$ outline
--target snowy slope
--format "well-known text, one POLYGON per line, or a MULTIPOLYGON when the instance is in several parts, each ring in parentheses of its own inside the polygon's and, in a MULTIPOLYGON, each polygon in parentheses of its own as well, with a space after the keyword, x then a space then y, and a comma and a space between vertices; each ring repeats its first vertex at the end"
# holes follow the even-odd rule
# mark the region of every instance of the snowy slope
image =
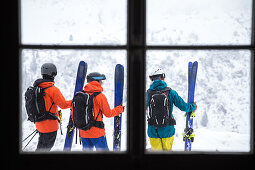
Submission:
MULTIPOLYGON (((195 51, 191 50, 173 51, 154 51, 147 51, 147 60, 146 69, 147 77, 154 67, 160 67, 166 72, 166 83, 173 89, 186 101, 188 97, 187 85, 188 63, 190 61, 198 61, 198 69, 195 94, 195 100, 198 106, 194 120, 195 135, 197 133, 192 150, 216 151, 249 151, 250 141, 250 78, 250 61, 251 53, 247 50, 234 50, 226 51, 208 50, 210 51, 203 50, 195 51), (240 139, 242 142, 237 143, 240 139), (233 138, 235 138, 234 143, 233 138)), ((177 122, 176 129, 177 129, 176 136, 177 140, 174 141, 173 150, 178 150, 183 149, 184 145, 180 136, 185 126, 185 121, 184 112, 182 112, 176 107, 174 107, 173 114, 175 117, 177 122), (179 147, 180 143, 183 147, 179 147)), ((149 88, 151 81, 146 78, 146 88, 149 88)), ((147 148, 151 147, 147 138, 147 148)))
MULTIPOLYGON (((111 50, 101 51, 79 50, 78 51, 70 50, 23 50, 21 59, 22 67, 21 73, 22 77, 21 90, 22 88, 22 97, 21 95, 22 103, 21 109, 22 119, 22 134, 21 138, 23 139, 35 130, 34 124, 26 120, 26 114, 24 102, 24 94, 28 86, 32 85, 36 79, 41 77, 40 72, 41 65, 46 62, 51 62, 56 65, 58 70, 58 74, 55 79, 55 84, 60 90, 63 94, 66 99, 68 100, 72 99, 75 84, 75 80, 79 61, 84 60, 88 65, 88 73, 96 71, 102 73, 106 75, 106 79, 103 83, 104 93, 108 100, 109 105, 113 108, 114 106, 114 70, 116 64, 120 64, 124 65, 124 73, 125 79, 123 96, 123 103, 126 107, 126 93, 127 89, 126 76, 126 51, 109 51, 111 50)), ((63 111, 63 116, 62 127, 64 135, 60 135, 60 131, 58 131, 57 139, 53 148, 51 149, 54 151, 62 151, 63 149, 66 131, 66 126, 67 126, 71 110, 67 109, 63 111)), ((108 118, 104 117, 105 126, 106 130, 106 136, 108 144, 110 150, 112 150, 113 142, 113 118, 108 118)), ((121 150, 124 151, 126 150, 126 119, 127 115, 125 110, 122 117, 123 121, 122 132, 122 143, 121 150)), ((32 142, 26 149, 26 151, 34 151, 37 145, 38 135, 32 142)), ((78 143, 78 145, 73 145, 73 150, 81 151, 81 147, 78 143)), ((27 143, 23 142, 23 147, 27 143)))
MULTIPOLYGON (((176 91, 187 102, 187 66, 189 61, 199 61, 198 73, 195 96, 198 105, 197 116, 194 120, 195 140, 192 146, 193 151, 231 151, 246 152, 250 151, 250 135, 251 129, 250 116, 250 98, 251 74, 250 69, 251 53, 247 50, 174 50, 158 51, 147 51, 146 66, 146 78, 154 67, 159 66, 165 71, 167 84, 176 91)), ((161 0, 147 0, 147 44, 152 45, 201 45, 206 44, 213 45, 218 44, 222 45, 229 44, 249 44, 251 31, 251 0, 179 0, 173 1, 161 0)), ((22 12, 21 19, 22 43, 33 44, 76 44, 106 44, 117 45, 126 43, 126 1, 114 0, 93 1, 76 0, 71 2, 67 0, 60 1, 56 0, 24 0, 21 4, 22 12)), ((27 87, 33 84, 34 80, 41 77, 40 72, 41 65, 46 62, 52 62, 58 67, 58 74, 55 80, 56 85, 67 99, 72 99, 76 73, 79 61, 83 60, 88 63, 88 72, 97 71, 104 73, 107 78, 103 83, 104 92, 111 107, 113 107, 114 87, 114 66, 119 63, 125 66, 125 83, 126 79, 127 58, 125 50, 37 50, 22 50, 20 59, 21 93, 21 121, 21 140, 34 131, 34 124, 26 121, 26 113, 24 105, 24 93, 27 87)), ((174 115, 177 121, 175 138, 173 146, 173 151, 183 151, 184 147, 181 134, 185 126, 184 113, 174 106, 174 115)), ((109 148, 112 149, 113 118, 104 118, 106 129, 106 135, 109 148)), ((126 151, 126 111, 123 114, 122 145, 121 151, 126 151)), ((52 151, 62 151, 65 137, 59 133, 52 151)), ((68 109, 63 111, 63 134, 65 134, 70 112, 68 109)), ((37 135, 25 151, 34 151, 37 146, 37 135)), ((127 83, 124 84, 124 105, 127 105, 126 101, 127 83)), ((73 144, 73 150, 80 151, 82 146, 73 144)), ((146 148, 151 148, 147 137, 146 138, 146 148)), ((146 79, 146 90, 150 84, 150 80, 146 79)))
POLYGON ((127 11, 127 0, 61 0, 21 0, 21 11, 22 13, 21 18, 22 22, 21 27, 22 34, 21 39, 22 43, 31 44, 73 44, 77 45, 82 44, 100 44, 123 45, 126 43, 126 39, 127 11))
MULTIPOLYGON (((188 97, 187 84, 188 61, 198 61, 198 68, 195 97, 198 107, 194 123, 195 135, 196 133, 195 141, 192 146, 192 150, 197 151, 241 151, 246 152, 250 151, 251 117, 250 103, 251 75, 250 69, 251 53, 249 50, 179 50, 153 50, 147 51, 146 66, 146 74, 147 78, 149 74, 155 66, 161 67, 165 72, 167 85, 174 89, 186 102, 188 97)), ((147 0, 147 37, 146 37, 148 45, 242 45, 251 43, 251 28, 252 0, 180 0, 176 1, 162 0, 147 0)), ((185 126, 185 122, 184 113, 175 107, 173 113, 177 121, 175 140, 173 146, 173 151, 185 149, 181 134, 185 126)), ((146 137, 146 148, 150 148, 149 140, 146 137)), ((146 88, 149 88, 150 80, 146 79, 146 88)))
POLYGON ((202 45, 224 45, 228 44, 237 45, 246 45, 251 43, 251 32, 252 0, 148 0, 147 3, 147 43, 150 45, 202 45))

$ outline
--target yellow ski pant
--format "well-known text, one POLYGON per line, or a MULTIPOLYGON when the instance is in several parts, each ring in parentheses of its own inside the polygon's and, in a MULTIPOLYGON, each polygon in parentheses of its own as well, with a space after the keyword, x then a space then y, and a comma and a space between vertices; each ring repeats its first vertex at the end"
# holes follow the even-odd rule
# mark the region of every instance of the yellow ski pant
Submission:
POLYGON ((150 139, 150 143, 152 148, 152 150, 165 150, 172 151, 172 148, 174 136, 167 138, 148 138, 150 139))

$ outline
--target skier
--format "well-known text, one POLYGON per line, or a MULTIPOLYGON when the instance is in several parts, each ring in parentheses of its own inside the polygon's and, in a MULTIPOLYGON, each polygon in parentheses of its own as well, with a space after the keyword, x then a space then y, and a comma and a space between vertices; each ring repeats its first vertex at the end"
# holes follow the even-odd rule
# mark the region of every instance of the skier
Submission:
MULTIPOLYGON (((87 75, 87 83, 84 88, 85 92, 91 95, 96 92, 102 92, 97 95, 93 98, 94 110, 94 119, 98 121, 99 122, 103 122, 103 115, 104 115, 109 118, 112 117, 116 116, 123 112, 124 108, 122 104, 118 106, 113 109, 111 109, 107 101, 107 100, 106 96, 102 93, 103 92, 103 88, 102 86, 103 82, 106 78, 104 74, 101 74, 97 72, 93 72, 87 75)), ((83 130, 79 129, 79 133, 81 138, 81 141, 83 146, 83 150, 93 150, 94 146, 97 150, 109 150, 105 134, 105 130, 104 127, 101 128, 93 126, 88 130, 83 130)))
POLYGON ((158 68, 149 75, 149 78, 153 81, 148 90, 146 94, 147 108, 149 108, 148 117, 148 127, 147 131, 149 138, 152 150, 167 150, 172 151, 172 147, 175 131, 174 125, 176 124, 172 113, 173 109, 173 104, 178 107, 182 111, 187 112, 191 112, 197 109, 196 101, 194 104, 186 103, 177 93, 177 92, 167 86, 167 84, 164 80, 165 78, 165 74, 162 69, 158 68), (165 103, 161 105, 160 103, 165 103))
MULTIPOLYGON (((54 84, 55 84, 54 79, 57 74, 57 69, 55 65, 51 63, 46 63, 42 65, 41 70, 42 79, 38 79, 34 82, 34 86, 38 86, 42 88, 48 88, 44 91, 45 93, 44 99, 45 101, 45 107, 47 111, 49 111, 54 114, 58 117, 59 117, 58 112, 58 106, 63 109, 71 108, 71 104, 72 100, 70 100, 66 101, 64 97, 60 91, 54 84)), ((39 122, 35 122, 35 124, 36 128, 39 133, 39 136, 38 143, 36 151, 50 151, 54 144, 57 135, 57 131, 59 128, 59 124, 58 119, 53 120, 51 119, 47 119, 39 122)))

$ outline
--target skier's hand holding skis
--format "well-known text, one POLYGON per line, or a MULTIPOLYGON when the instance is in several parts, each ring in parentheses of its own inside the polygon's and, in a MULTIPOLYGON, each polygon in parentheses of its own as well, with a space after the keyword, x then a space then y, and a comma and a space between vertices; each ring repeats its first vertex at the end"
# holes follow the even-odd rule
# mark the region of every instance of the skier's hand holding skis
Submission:
POLYGON ((194 111, 193 111, 194 113, 197 109, 197 105, 195 101, 194 104, 196 106, 194 111))
POLYGON ((125 106, 123 106, 123 102, 121 102, 120 106, 122 106, 123 110, 122 114, 124 112, 125 106))

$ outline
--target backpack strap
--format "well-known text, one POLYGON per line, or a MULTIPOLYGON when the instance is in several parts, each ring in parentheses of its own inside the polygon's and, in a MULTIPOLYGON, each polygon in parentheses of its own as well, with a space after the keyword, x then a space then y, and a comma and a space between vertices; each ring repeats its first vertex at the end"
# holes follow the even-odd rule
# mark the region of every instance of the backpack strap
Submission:
POLYGON ((43 90, 44 91, 49 88, 53 86, 54 86, 54 84, 50 86, 45 88, 42 88, 43 90))
POLYGON ((54 103, 53 101, 48 112, 50 112, 51 109, 54 103))
MULTIPOLYGON (((47 89, 54 86, 54 84, 50 86, 45 88, 41 88, 43 89, 43 92, 47 89)), ((48 112, 50 113, 50 111, 54 103, 54 101, 53 101, 48 112)))
POLYGON ((161 94, 162 93, 171 91, 171 88, 169 87, 165 87, 167 88, 162 89, 164 90, 156 91, 148 89, 147 92, 147 94, 148 92, 150 99, 153 94, 161 94))
POLYGON ((171 88, 169 87, 167 87, 163 89, 158 91, 154 90, 147 89, 149 90, 146 91, 150 94, 156 94, 165 92, 170 91, 171 91, 171 88))
POLYGON ((102 92, 95 92, 90 96, 93 98, 100 94, 102 92))
POLYGON ((102 111, 100 109, 98 113, 98 114, 94 122, 94 125, 93 126, 103 129, 104 129, 104 125, 103 121, 97 121, 97 119, 100 113, 101 113, 102 117, 103 117, 102 111))
POLYGON ((169 87, 167 87, 162 90, 160 91, 163 92, 167 92, 171 91, 171 88, 169 87))
MULTIPOLYGON (((42 88, 43 92, 47 89, 53 86, 54 86, 54 84, 50 86, 45 88, 42 88)), ((48 112, 50 112, 51 109, 54 103, 53 101, 48 112)))
MULTIPOLYGON (((54 100, 51 105, 49 110, 46 112, 48 113, 47 118, 50 119, 54 120, 58 120, 59 123, 60 121, 60 120, 55 114, 50 112, 50 109, 51 111, 53 104, 54 106, 54 100)), ((54 84, 50 86, 45 88, 41 88, 43 89, 43 92, 47 89, 54 86, 54 84)))
MULTIPOLYGON (((96 118, 94 122, 94 125, 92 125, 101 129, 104 129, 104 125, 103 121, 97 121, 98 118, 101 113, 102 119, 103 117, 102 111, 100 108, 96 118)), ((102 92, 95 92, 91 95, 92 97, 93 98, 100 94, 102 92)))

